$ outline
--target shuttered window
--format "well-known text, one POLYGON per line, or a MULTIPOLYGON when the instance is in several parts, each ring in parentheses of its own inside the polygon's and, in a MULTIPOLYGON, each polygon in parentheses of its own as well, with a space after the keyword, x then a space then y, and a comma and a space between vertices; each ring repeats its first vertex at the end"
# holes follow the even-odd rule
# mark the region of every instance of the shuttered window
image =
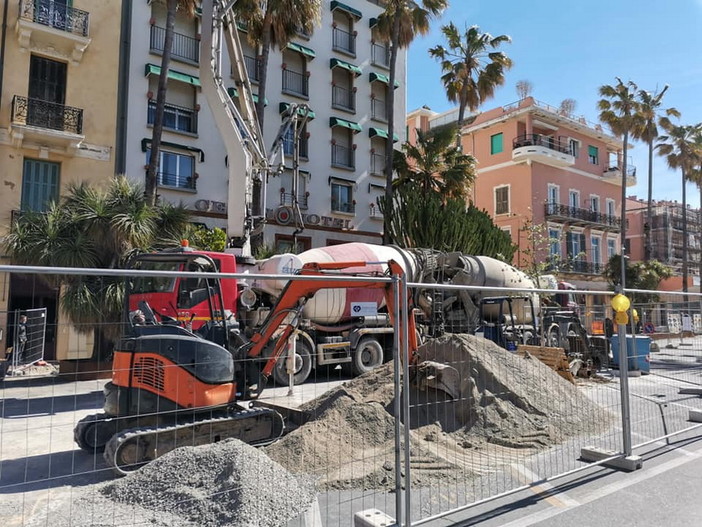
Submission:
POLYGON ((588 158, 590 163, 593 164, 598 165, 599 163, 599 151, 597 147, 590 145, 588 147, 588 158))
POLYGON ((494 191, 495 197, 495 213, 496 215, 509 213, 509 186, 496 187, 494 191))
POLYGON ((491 136, 491 154, 495 154, 503 152, 503 133, 499 133, 491 136))
POLYGON ((59 198, 59 188, 60 164, 50 162, 28 159, 24 160, 22 187, 21 209, 24 211, 45 211, 49 202, 59 198))

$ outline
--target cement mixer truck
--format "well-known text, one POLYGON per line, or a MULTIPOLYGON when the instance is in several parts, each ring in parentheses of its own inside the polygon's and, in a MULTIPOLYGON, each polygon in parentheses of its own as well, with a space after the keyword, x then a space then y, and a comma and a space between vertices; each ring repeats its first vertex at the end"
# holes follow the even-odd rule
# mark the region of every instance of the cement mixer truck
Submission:
MULTIPOLYGON (((503 329, 499 334, 524 343, 536 334, 536 317, 539 311, 539 295, 527 293, 513 297, 509 301, 509 312, 505 312, 503 302, 494 302, 496 291, 490 292, 491 287, 534 289, 534 284, 524 273, 505 263, 488 257, 448 253, 425 249, 405 249, 361 243, 351 243, 308 250, 302 253, 277 255, 263 261, 253 261, 227 253, 195 251, 186 246, 175 250, 138 255, 131 264, 135 269, 201 272, 246 273, 251 277, 242 280, 202 278, 137 279, 130 285, 129 310, 134 314, 145 301, 161 319, 169 319, 190 329, 202 331, 202 326, 210 323, 212 295, 221 291, 224 313, 244 339, 256 333, 276 304, 288 280, 259 278, 263 275, 294 275, 307 263, 366 262, 365 270, 383 272, 389 260, 399 262, 409 282, 423 284, 412 290, 417 326, 425 335, 438 336, 444 332, 471 333, 486 325, 503 329), (440 284, 478 286, 485 289, 449 291, 435 287, 440 284)), ((304 382, 316 367, 340 365, 354 376, 369 371, 384 363, 392 349, 393 331, 382 291, 368 288, 322 289, 306 302, 297 329, 293 378, 295 385, 304 382)), ((271 374, 275 382, 284 386, 290 381, 285 359, 280 358, 271 374)))

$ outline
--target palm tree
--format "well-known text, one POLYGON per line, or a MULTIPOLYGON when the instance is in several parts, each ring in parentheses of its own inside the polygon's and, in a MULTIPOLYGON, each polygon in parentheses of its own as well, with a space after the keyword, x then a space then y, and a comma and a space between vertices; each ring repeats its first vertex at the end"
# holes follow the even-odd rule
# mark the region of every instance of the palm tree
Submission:
MULTIPOLYGON (((393 138, 394 134, 394 105, 395 99, 394 92, 397 60, 400 49, 408 47, 417 35, 424 35, 428 33, 430 19, 437 16, 448 6, 448 0, 386 0, 384 12, 379 15, 377 25, 379 33, 390 45, 389 83, 386 109, 388 125, 388 137, 386 147, 386 156, 385 167, 386 183, 385 196, 388 202, 392 202, 392 189, 394 152, 393 138)), ((385 243, 389 243, 389 223, 385 219, 383 239, 385 243)))
POLYGON ((194 16, 198 0, 159 0, 166 3, 167 11, 164 41, 161 63, 161 69, 158 84, 150 153, 145 186, 145 192, 148 202, 153 205, 156 201, 157 176, 159 168, 160 149, 167 89, 168 71, 170 65, 176 13, 181 10, 190 16, 194 16))
MULTIPOLYGON (((633 137, 644 142, 648 145, 648 183, 646 228, 644 232, 645 236, 645 250, 644 261, 651 260, 652 254, 651 237, 652 217, 653 160, 654 143, 658 137, 659 111, 664 96, 668 88, 666 84, 660 92, 652 93, 641 89, 637 95, 639 106, 638 112, 639 126, 632 131, 633 137)), ((680 113, 674 108, 668 108, 663 111, 667 117, 680 117, 680 113)))
POLYGON ((501 44, 512 42, 508 35, 493 36, 488 33, 481 33, 478 26, 470 26, 462 36, 457 28, 452 22, 440 29, 447 41, 448 49, 439 44, 428 51, 431 56, 440 61, 443 74, 441 78, 445 88, 447 97, 450 102, 459 104, 458 126, 460 131, 464 120, 466 106, 472 113, 484 102, 494 96, 495 89, 504 84, 506 71, 512 67, 512 60, 504 53, 496 50, 501 44))
MULTIPOLYGON (((177 244, 188 224, 190 213, 183 207, 166 203, 153 207, 145 197, 143 187, 132 183, 124 177, 116 177, 105 190, 97 189, 83 183, 70 186, 60 201, 51 203, 46 212, 25 212, 15 221, 5 241, 7 251, 14 263, 30 265, 110 269, 124 268, 128 259, 134 252, 177 244)), ((54 275, 47 278, 52 285, 61 289, 60 308, 81 332, 93 331, 94 337, 93 359, 103 359, 111 348, 110 343, 119 336, 123 296, 123 280, 119 278, 92 276, 54 275)))
POLYGON ((697 140, 702 130, 699 125, 694 126, 686 125, 674 125, 668 118, 664 117, 660 119, 660 125, 666 135, 660 136, 656 148, 661 156, 665 156, 668 166, 673 169, 680 169, 682 177, 682 268, 683 292, 688 292, 688 245, 686 185, 689 179, 694 176, 695 170, 700 166, 702 158, 697 140))
POLYGON ((393 183, 395 188, 408 186, 413 188, 420 194, 437 193, 444 199, 458 199, 466 202, 469 195, 469 190, 475 178, 475 158, 469 155, 464 154, 453 143, 458 131, 455 126, 447 126, 427 132, 417 130, 417 144, 404 143, 401 152, 396 152, 394 167, 398 177, 393 183))
POLYGON ((281 50, 285 49, 292 39, 300 33, 311 34, 320 21, 321 13, 321 0, 269 0, 265 2, 258 0, 240 0, 233 6, 237 18, 246 28, 248 41, 260 51, 261 61, 261 69, 258 84, 258 101, 255 106, 261 130, 263 130, 268 65, 271 48, 281 50))
MULTIPOLYGON (((629 137, 639 121, 638 112, 638 103, 636 99, 637 85, 631 81, 624 83, 620 78, 616 76, 617 84, 613 86, 609 85, 604 85, 599 88, 599 95, 603 98, 597 103, 600 111, 599 117, 601 121, 608 125, 614 134, 622 137, 623 147, 621 169, 622 173, 621 194, 621 253, 624 254, 626 237, 626 186, 629 137)), ((625 288, 625 273, 626 261, 622 267, 621 274, 621 288, 625 288)))

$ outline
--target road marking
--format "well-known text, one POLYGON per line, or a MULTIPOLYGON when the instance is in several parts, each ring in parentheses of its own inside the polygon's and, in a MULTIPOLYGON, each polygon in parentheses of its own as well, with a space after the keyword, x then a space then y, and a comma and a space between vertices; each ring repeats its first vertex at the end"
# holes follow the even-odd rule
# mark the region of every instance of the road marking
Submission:
MULTIPOLYGON (((682 451, 680 456, 649 469, 645 469, 627 476, 622 480, 598 488, 580 497, 579 502, 572 500, 578 505, 557 508, 553 507, 540 511, 534 513, 528 516, 502 525, 502 527, 526 527, 553 517, 558 515, 564 512, 607 496, 631 486, 650 479, 689 462, 691 458, 698 458, 702 457, 702 448, 694 451, 686 450, 682 451)), ((556 491, 555 497, 559 497, 563 494, 556 491)), ((679 450, 675 449, 672 453, 679 450)))
MULTIPOLYGON (((542 497, 546 501, 555 507, 562 508, 571 508, 580 505, 577 501, 573 499, 563 492, 558 492, 550 483, 546 482, 529 488, 529 490, 535 494, 542 497)), ((510 470, 522 484, 528 484, 541 479, 538 475, 523 465, 519 464, 510 464, 510 470)))

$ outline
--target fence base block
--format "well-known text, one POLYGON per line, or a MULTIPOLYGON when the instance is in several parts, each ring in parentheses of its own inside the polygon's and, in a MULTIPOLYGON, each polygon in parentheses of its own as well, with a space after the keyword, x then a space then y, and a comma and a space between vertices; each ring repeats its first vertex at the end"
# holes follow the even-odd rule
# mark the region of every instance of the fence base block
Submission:
POLYGON ((319 504, 318 500, 316 498, 313 503, 307 511, 303 513, 302 520, 302 525, 305 527, 323 527, 319 504))
POLYGON ((594 462, 600 461, 604 459, 619 455, 619 456, 603 463, 602 465, 623 470, 630 471, 641 469, 643 465, 642 457, 634 455, 626 457, 622 454, 615 451, 607 450, 595 447, 586 447, 581 449, 581 454, 580 458, 585 461, 594 462))
POLYGON ((354 514, 354 527, 389 527, 396 526, 395 519, 377 509, 366 509, 368 510, 361 511, 354 514))
POLYGON ((698 410, 690 410, 689 413, 689 420, 693 422, 702 422, 702 411, 698 410))
POLYGON ((698 396, 702 395, 702 388, 680 388, 679 390, 679 394, 694 395, 698 395, 698 396))

